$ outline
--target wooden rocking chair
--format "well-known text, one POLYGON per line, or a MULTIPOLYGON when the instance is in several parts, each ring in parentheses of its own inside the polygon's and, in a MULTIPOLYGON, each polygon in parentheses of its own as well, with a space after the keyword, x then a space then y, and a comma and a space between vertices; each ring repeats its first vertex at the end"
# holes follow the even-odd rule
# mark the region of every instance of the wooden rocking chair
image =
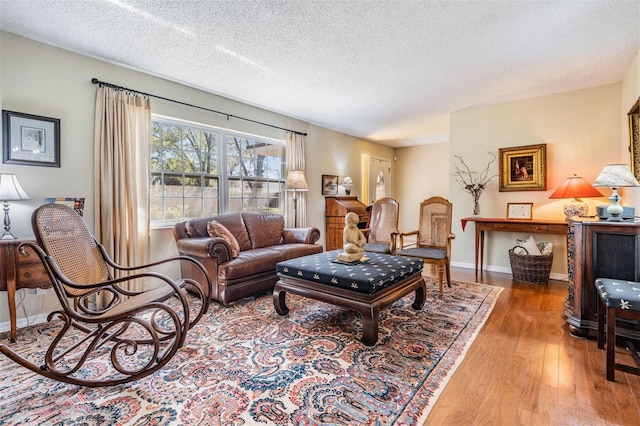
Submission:
POLYGON ((60 329, 47 350, 42 365, 36 365, 28 355, 22 356, 19 350, 0 343, 0 351, 17 363, 39 374, 55 380, 85 386, 109 386, 140 379, 162 368, 184 343, 187 332, 208 310, 209 299, 204 289, 210 288, 210 279, 202 264, 188 257, 179 256, 136 267, 124 267, 112 262, 102 245, 93 238, 79 214, 71 208, 61 204, 47 204, 36 209, 32 216, 32 227, 39 245, 27 243, 39 256, 47 272, 62 308, 48 315, 48 322, 56 318, 61 319, 60 329), (185 261, 194 263, 203 273, 204 287, 190 279, 175 281, 165 275, 145 269, 172 261, 185 261), (142 291, 132 291, 125 288, 129 282, 136 282, 151 289, 142 291), (188 296, 184 287, 185 283, 198 297, 188 296), (96 363, 111 366, 105 369, 96 367, 96 363))

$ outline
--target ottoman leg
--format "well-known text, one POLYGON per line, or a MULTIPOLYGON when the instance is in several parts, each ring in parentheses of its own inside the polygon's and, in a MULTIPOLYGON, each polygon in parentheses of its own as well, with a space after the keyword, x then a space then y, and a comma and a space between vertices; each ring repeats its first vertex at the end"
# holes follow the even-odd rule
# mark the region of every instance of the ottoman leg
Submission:
POLYGON ((378 338, 378 331, 379 311, 380 311, 379 307, 375 307, 371 306, 369 310, 361 310, 360 312, 362 317, 363 331, 362 343, 368 346, 372 346, 376 345, 378 338))
POLYGON ((417 310, 421 310, 423 307, 425 302, 426 290, 426 286, 424 282, 424 280, 421 285, 415 290, 415 300, 413 304, 412 305, 413 309, 417 310))
POLYGON ((607 327, 606 336, 606 375, 608 381, 615 381, 615 362, 616 340, 615 330, 616 326, 616 322, 615 309, 611 308, 612 309, 607 308, 606 311, 606 329, 607 327))
POLYGON ((289 313, 289 309, 286 305, 286 290, 282 290, 278 284, 276 284, 273 291, 273 296, 272 294, 275 309, 277 313, 281 316, 285 316, 289 313))
POLYGON ((597 347, 600 349, 604 349, 605 345, 605 313, 607 309, 605 305, 599 297, 597 305, 597 347))

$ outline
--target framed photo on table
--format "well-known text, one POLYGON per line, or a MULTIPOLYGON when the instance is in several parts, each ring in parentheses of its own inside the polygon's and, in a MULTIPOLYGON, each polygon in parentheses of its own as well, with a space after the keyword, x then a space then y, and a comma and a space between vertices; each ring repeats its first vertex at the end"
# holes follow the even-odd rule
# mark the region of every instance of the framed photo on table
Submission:
POLYGON ((2 114, 3 130, 3 162, 9 164, 60 167, 60 123, 59 119, 3 110, 2 114))
POLYGON ((533 203, 529 202, 530 203, 507 203, 507 219, 532 219, 532 209, 533 203))
POLYGON ((512 191, 539 191, 546 190, 546 144, 540 144, 538 145, 532 145, 499 149, 499 192, 512 191))

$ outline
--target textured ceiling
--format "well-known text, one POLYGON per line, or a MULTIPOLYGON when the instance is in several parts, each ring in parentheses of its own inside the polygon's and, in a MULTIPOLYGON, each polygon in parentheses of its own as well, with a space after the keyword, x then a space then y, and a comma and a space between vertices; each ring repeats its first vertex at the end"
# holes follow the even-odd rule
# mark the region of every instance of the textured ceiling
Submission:
POLYGON ((0 0, 0 29, 75 52, 148 73, 352 135, 396 147, 448 140, 448 113, 466 108, 619 82, 640 48, 640 1, 562 1, 540 2, 508 1, 339 1, 75 0, 0 0))

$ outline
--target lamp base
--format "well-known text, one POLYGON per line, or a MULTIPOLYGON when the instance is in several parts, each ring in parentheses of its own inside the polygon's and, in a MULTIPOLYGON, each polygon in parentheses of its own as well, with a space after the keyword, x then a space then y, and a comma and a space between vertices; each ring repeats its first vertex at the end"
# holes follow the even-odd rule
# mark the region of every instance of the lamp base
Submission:
POLYGON ((607 208, 607 212, 608 212, 610 216, 607 221, 615 222, 619 222, 623 221, 621 215, 624 210, 620 204, 621 198, 617 192, 617 188, 613 186, 611 195, 609 198, 610 204, 607 208))
POLYGON ((19 238, 11 234, 10 230, 6 230, 0 239, 1 240, 12 240, 17 239, 19 238))
POLYGON ((563 210, 567 221, 574 217, 587 216, 589 208, 588 204, 577 198, 572 201, 568 203, 563 206, 563 210))

